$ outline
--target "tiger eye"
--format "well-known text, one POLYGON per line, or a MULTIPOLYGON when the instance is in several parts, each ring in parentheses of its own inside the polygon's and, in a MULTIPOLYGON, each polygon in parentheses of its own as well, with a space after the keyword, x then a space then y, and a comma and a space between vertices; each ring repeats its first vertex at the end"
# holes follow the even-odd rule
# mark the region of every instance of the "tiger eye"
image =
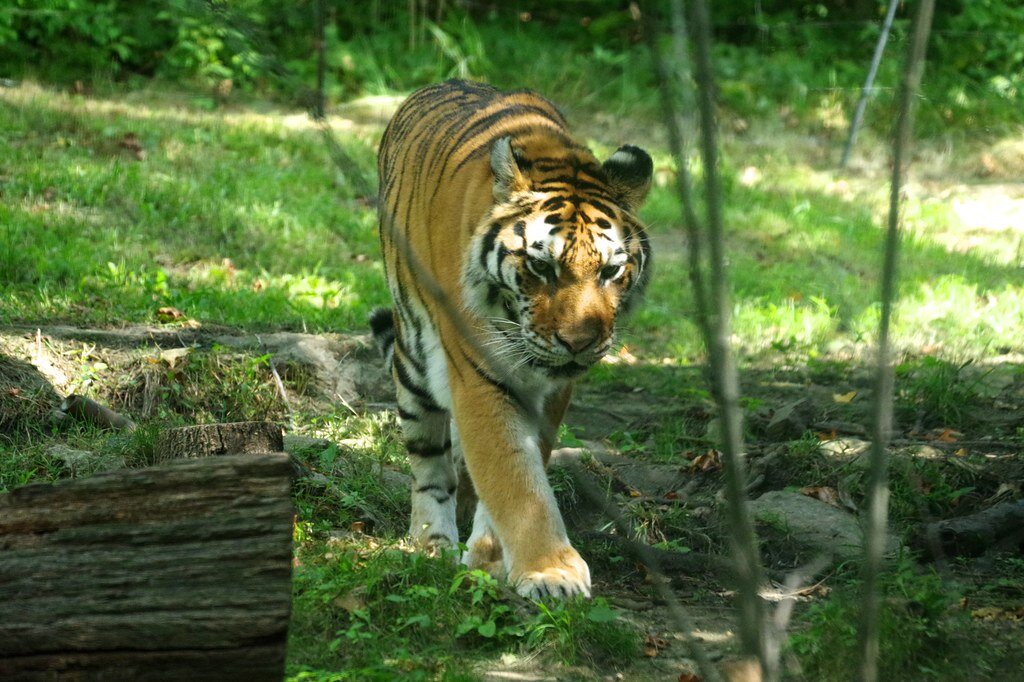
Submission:
POLYGON ((624 271, 624 265, 619 264, 615 265, 609 264, 601 268, 599 275, 601 280, 606 281, 612 281, 618 278, 624 271))
POLYGON ((534 258, 528 258, 526 262, 526 267, 534 276, 546 282, 554 282, 557 278, 553 265, 549 262, 545 260, 534 258))

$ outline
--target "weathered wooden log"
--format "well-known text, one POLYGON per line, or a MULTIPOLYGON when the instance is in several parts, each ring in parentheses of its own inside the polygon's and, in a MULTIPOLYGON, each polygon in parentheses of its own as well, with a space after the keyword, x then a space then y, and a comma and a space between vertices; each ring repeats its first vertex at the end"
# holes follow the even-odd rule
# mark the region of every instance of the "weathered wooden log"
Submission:
POLYGON ((75 394, 71 394, 64 399, 60 406, 60 412, 80 420, 89 422, 105 428, 125 429, 130 431, 135 429, 136 425, 132 420, 85 396, 75 394))
POLYGON ((285 453, 200 458, 142 470, 122 470, 50 485, 29 485, 0 496, 0 679, 277 680, 282 679, 290 598, 292 507, 290 499, 290 464, 285 453))
POLYGON ((1024 541, 1024 500, 998 504, 975 514, 922 525, 918 528, 910 542, 911 546, 932 555, 940 550, 951 556, 976 556, 1000 544, 1021 545, 1024 541))
POLYGON ((189 426, 169 429, 161 433, 155 445, 156 451, 170 459, 195 458, 229 454, 239 454, 259 452, 283 452, 283 431, 281 425, 271 422, 236 422, 189 426))

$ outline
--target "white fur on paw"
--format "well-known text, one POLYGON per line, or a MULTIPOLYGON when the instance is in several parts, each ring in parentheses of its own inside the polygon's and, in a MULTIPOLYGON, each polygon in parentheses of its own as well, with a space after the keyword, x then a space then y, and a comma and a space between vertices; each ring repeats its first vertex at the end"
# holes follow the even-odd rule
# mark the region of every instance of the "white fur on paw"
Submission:
POLYGON ((454 534, 434 531, 430 528, 420 529, 420 533, 414 534, 414 541, 416 545, 428 554, 432 556, 440 556, 447 553, 453 555, 453 560, 457 562, 459 557, 456 551, 458 543, 457 537, 454 534))
POLYGON ((585 561, 576 554, 566 565, 553 567, 538 571, 527 571, 515 577, 513 583, 518 594, 530 599, 537 600, 548 597, 569 598, 579 595, 589 598, 591 594, 591 583, 589 569, 585 561))

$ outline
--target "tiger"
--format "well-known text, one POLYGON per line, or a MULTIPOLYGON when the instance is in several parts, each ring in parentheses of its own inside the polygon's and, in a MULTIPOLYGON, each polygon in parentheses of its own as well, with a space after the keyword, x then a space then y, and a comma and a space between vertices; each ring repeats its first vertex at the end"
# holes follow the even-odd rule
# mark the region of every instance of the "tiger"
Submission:
POLYGON ((393 307, 373 310, 369 324, 395 384, 398 417, 413 475, 409 534, 416 544, 433 552, 459 548, 456 509, 459 495, 476 501, 471 530, 460 557, 462 563, 508 581, 520 595, 531 599, 591 596, 590 569, 569 539, 545 470, 576 379, 610 350, 617 320, 636 305, 650 276, 651 249, 646 230, 636 215, 651 186, 653 163, 647 151, 623 145, 602 163, 571 136, 565 118, 551 102, 531 90, 502 91, 484 83, 451 80, 415 91, 396 110, 381 139, 378 157, 380 246, 393 307), (459 485, 467 473, 470 485, 459 485))

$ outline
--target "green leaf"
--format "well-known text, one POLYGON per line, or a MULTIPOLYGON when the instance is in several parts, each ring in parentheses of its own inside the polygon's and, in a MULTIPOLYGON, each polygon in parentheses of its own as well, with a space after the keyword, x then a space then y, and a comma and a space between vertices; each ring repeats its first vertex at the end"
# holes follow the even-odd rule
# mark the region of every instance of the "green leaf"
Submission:
POLYGON ((588 620, 599 623, 604 623, 616 620, 618 616, 614 610, 609 607, 605 602, 597 602, 587 613, 588 620))
POLYGON ((494 636, 496 632, 496 623, 492 620, 486 622, 481 624, 477 629, 478 633, 482 636, 486 638, 490 638, 494 636))

